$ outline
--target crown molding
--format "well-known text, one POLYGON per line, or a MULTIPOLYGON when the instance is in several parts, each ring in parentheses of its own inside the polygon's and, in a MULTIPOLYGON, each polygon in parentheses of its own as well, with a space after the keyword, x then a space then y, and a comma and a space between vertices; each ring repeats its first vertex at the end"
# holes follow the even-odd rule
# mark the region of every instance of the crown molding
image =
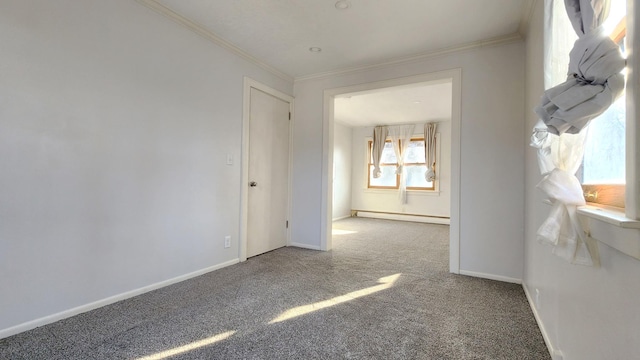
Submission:
POLYGON ((413 63, 427 59, 464 51, 475 49, 483 47, 496 46, 522 41, 523 37, 517 32, 512 34, 490 39, 473 42, 458 46, 450 47, 406 57, 398 58, 388 61, 380 63, 349 67, 325 72, 301 76, 293 78, 295 82, 316 79, 321 79, 341 75, 377 69, 394 65, 413 63))
POLYGON ((531 21, 535 7, 539 0, 525 0, 524 8, 521 19, 518 29, 518 33, 522 36, 523 39, 527 37, 529 25, 531 21))
POLYGON ((156 0, 134 0, 142 5, 152 10, 183 26, 208 40, 281 79, 290 82, 318 79, 375 69, 393 65, 413 63, 431 58, 488 46, 497 46, 522 41, 525 36, 535 3, 540 0, 526 0, 525 6, 519 27, 518 32, 500 37, 473 42, 461 45, 394 59, 380 63, 355 66, 318 73, 293 77, 264 62, 231 43, 218 36, 200 24, 181 15, 170 8, 160 3, 156 0))
POLYGON ((225 49, 268 72, 286 81, 293 82, 294 78, 287 74, 262 61, 236 46, 213 33, 203 26, 181 15, 170 8, 162 4, 155 0, 134 0, 146 7, 151 9, 203 37, 208 40, 225 49))

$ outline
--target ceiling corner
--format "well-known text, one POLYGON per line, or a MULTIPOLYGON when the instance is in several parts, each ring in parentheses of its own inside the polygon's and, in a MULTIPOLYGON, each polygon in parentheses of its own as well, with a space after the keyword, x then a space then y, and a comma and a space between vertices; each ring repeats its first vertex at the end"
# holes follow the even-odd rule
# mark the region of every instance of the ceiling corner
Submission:
POLYGON ((518 32, 525 41, 528 33, 529 25, 535 6, 539 0, 525 0, 524 3, 523 10, 520 23, 518 28, 518 32))
POLYGON ((289 82, 293 83, 294 78, 288 74, 281 71, 257 58, 240 48, 220 37, 202 25, 184 16, 156 0, 134 0, 138 3, 181 25, 219 46, 250 62, 277 77, 289 82))

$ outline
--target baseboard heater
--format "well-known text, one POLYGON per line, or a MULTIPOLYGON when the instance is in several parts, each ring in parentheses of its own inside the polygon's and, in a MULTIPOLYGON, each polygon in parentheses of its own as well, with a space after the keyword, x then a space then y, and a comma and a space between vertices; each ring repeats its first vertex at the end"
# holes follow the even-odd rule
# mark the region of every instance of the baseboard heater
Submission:
POLYGON ((439 224, 443 224, 450 225, 450 218, 448 217, 436 216, 417 214, 396 213, 390 212, 371 211, 363 210, 351 210, 351 216, 356 217, 377 218, 381 219, 394 220, 416 222, 430 223, 439 224))

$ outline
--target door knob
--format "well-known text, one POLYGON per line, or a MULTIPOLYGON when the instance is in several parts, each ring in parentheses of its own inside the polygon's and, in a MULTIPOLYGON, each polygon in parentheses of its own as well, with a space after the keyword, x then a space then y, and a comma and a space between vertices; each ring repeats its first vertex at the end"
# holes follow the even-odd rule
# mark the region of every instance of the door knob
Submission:
POLYGON ((257 186, 257 182, 253 181, 248 184, 252 187, 256 187, 257 186))

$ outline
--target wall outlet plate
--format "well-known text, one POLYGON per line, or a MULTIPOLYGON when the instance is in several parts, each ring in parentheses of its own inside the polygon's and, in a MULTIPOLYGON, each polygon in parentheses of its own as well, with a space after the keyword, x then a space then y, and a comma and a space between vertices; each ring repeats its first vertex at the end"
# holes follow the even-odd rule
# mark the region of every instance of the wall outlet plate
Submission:
POLYGON ((224 241, 224 246, 225 248, 229 248, 231 246, 230 241, 231 243, 231 236, 225 236, 224 241))

